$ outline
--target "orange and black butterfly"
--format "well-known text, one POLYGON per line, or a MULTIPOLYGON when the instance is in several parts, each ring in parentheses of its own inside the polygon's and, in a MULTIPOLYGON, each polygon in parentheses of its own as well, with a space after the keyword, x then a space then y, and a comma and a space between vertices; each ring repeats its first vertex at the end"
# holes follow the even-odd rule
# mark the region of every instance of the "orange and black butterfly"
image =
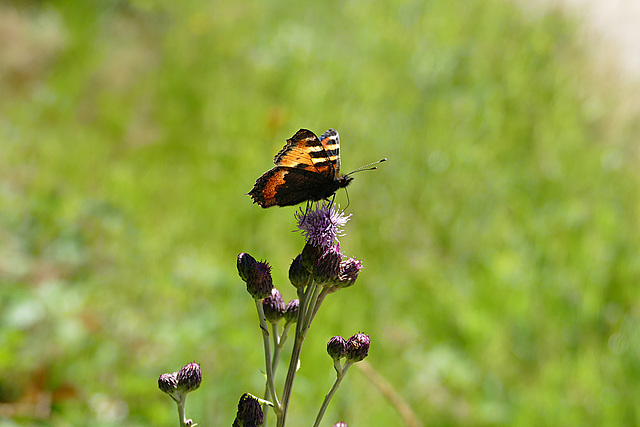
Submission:
POLYGON ((349 175, 364 168, 364 167, 346 175, 340 175, 340 144, 338 132, 334 129, 329 129, 318 138, 314 133, 306 129, 300 129, 287 143, 274 158, 275 167, 263 174, 256 182, 252 190, 248 193, 254 202, 264 208, 275 206, 291 206, 307 201, 317 201, 331 197, 340 188, 346 187, 354 179, 349 175))

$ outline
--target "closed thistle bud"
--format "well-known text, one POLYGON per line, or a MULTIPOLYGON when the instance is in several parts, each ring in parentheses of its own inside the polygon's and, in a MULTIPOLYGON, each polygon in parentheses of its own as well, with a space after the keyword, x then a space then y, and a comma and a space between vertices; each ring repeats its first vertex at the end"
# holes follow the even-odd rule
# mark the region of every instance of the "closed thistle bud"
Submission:
POLYGON ((178 372, 176 377, 177 381, 177 387, 178 391, 185 394, 198 389, 202 381, 202 374, 201 369, 199 363, 192 362, 187 364, 178 372))
POLYGON ((243 281, 247 282, 252 275, 255 274, 255 270, 257 265, 257 261, 250 255, 246 253, 239 253, 237 260, 237 267, 239 275, 243 281))
POLYGON ((169 395, 173 397, 176 392, 177 384, 176 373, 164 373, 159 377, 158 382, 158 386, 160 390, 169 395))
POLYGON ((277 323, 283 315, 285 311, 285 304, 283 299, 279 291, 274 287, 273 287, 270 295, 262 301, 263 308, 266 320, 273 324, 277 323))
POLYGON ((340 264, 342 259, 342 255, 340 252, 339 245, 332 245, 326 249, 318 261, 314 273, 316 280, 320 283, 335 285, 338 282, 340 270, 340 264))
POLYGON ((238 409, 236 417, 233 423, 233 427, 260 427, 263 423, 263 414, 260 403, 257 398, 248 393, 244 393, 241 398, 238 405, 238 409))
POLYGON ((339 269, 339 280, 336 286, 339 288, 345 288, 350 286, 354 284, 357 278, 360 271, 363 267, 361 261, 353 257, 346 260, 341 261, 339 269))
POLYGON ((324 252, 324 248, 320 246, 316 246, 310 243, 306 243, 300 255, 301 259, 301 263, 303 267, 307 269, 307 271, 312 272, 315 270, 318 261, 324 252))
POLYGON ((327 351, 334 361, 337 361, 346 355, 347 347, 347 343, 343 337, 339 336, 333 336, 327 344, 327 351))
POLYGON ((303 287, 307 285, 309 281, 310 274, 308 270, 302 264, 302 256, 298 255, 293 261, 290 267, 289 272, 289 279, 292 284, 297 288, 303 287))
POLYGON ((271 268, 267 262, 257 262, 253 257, 246 253, 242 253, 238 255, 237 266, 240 277, 247 283, 247 291, 251 294, 254 299, 259 300, 268 297, 271 293, 273 286, 271 274, 271 268))
POLYGON ((353 362, 357 362, 362 360, 368 356, 368 352, 370 344, 370 340, 369 336, 363 333, 358 333, 349 338, 347 342, 347 350, 346 357, 347 361, 353 362))
POLYGON ((297 321, 299 309, 299 299, 293 299, 286 305, 285 310, 283 317, 287 323, 296 323, 297 321))

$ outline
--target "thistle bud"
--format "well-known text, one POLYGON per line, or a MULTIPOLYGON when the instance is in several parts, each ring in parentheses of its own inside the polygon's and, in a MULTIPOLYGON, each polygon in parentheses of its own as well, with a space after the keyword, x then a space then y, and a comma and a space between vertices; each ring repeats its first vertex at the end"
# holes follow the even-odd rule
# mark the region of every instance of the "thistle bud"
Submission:
POLYGON ((370 344, 370 340, 369 336, 363 333, 358 333, 349 338, 347 342, 347 351, 346 355, 347 361, 352 362, 357 362, 362 360, 367 357, 370 344))
POLYGON ((316 266, 314 273, 316 280, 320 283, 333 285, 338 282, 340 270, 340 264, 342 259, 342 255, 340 252, 339 245, 332 245, 327 248, 319 259, 316 266))
POLYGON ((297 321, 299 309, 299 299, 293 299, 286 305, 285 310, 283 317, 287 323, 296 323, 297 321))
POLYGON ((248 393, 244 393, 239 402, 236 418, 233 423, 233 427, 260 427, 263 423, 263 413, 259 402, 257 398, 248 393))
POLYGON ((246 253, 239 253, 237 260, 237 267, 239 275, 243 281, 247 282, 251 276, 255 273, 257 262, 252 256, 246 253))
POLYGON ((238 270, 240 277, 247 283, 247 291, 251 294, 254 299, 259 300, 269 296, 273 287, 271 273, 271 268, 267 262, 258 262, 247 253, 242 253, 238 255, 237 264, 238 270))
POLYGON ((177 381, 175 373, 164 373, 159 377, 158 382, 158 386, 160 390, 169 395, 173 397, 176 392, 177 386, 177 381))
POLYGON ((289 279, 292 284, 297 288, 303 287, 307 285, 309 281, 310 274, 308 270, 302 265, 301 256, 302 255, 298 255, 293 261, 290 267, 289 272, 289 279))
POLYGON ((347 343, 343 337, 339 336, 333 336, 327 344, 327 351, 334 361, 337 361, 346 355, 347 349, 347 343))
POLYGON ((199 363, 192 362, 187 364, 178 372, 176 377, 177 381, 177 387, 178 391, 185 394, 198 389, 202 381, 202 374, 201 369, 199 363))
POLYGON ((345 288, 350 286, 354 284, 357 278, 360 271, 363 267, 362 262, 352 257, 348 259, 341 262, 339 269, 339 279, 337 287, 340 288, 345 288))
POLYGON ((323 254, 325 250, 320 246, 316 246, 310 243, 306 243, 300 255, 301 261, 302 266, 308 270, 306 271, 313 272, 315 269, 318 261, 323 254))
POLYGON ((262 301, 263 308, 266 320, 273 324, 277 323, 283 315, 285 311, 285 304, 283 299, 279 291, 274 287, 273 287, 271 291, 271 295, 266 298, 262 301))

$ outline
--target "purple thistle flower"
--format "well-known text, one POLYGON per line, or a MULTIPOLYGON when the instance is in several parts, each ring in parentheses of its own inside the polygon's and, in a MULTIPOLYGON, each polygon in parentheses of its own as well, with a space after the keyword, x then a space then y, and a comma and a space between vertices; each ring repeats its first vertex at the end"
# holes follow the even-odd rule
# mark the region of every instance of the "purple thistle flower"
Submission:
POLYGON ((333 242, 339 242, 338 237, 344 234, 340 228, 344 226, 350 218, 352 214, 346 215, 338 207, 329 206, 323 203, 322 205, 317 205, 315 209, 311 208, 305 212, 301 210, 295 213, 295 217, 298 222, 298 226, 308 243, 325 248, 335 243, 333 242))

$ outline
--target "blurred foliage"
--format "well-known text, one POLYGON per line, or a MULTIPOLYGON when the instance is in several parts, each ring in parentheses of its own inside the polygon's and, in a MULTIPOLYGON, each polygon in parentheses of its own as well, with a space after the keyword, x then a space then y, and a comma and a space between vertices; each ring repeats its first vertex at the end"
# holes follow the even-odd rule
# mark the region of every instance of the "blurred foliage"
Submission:
MULTIPOLYGON (((289 419, 291 425, 308 425, 334 377, 325 345, 330 336, 364 331, 373 337, 369 361, 398 391, 426 425, 632 425, 640 422, 639 244, 638 122, 616 118, 614 101, 625 93, 606 93, 590 73, 589 59, 575 39, 573 25, 558 13, 530 13, 500 1, 288 2, 62 0, 3 3, 0 13, 0 425, 174 425, 174 404, 157 389, 157 377, 194 359, 203 365, 204 385, 188 399, 187 415, 205 426, 230 425, 241 393, 261 394, 264 384, 260 336, 252 303, 235 271, 235 255, 245 251, 274 265, 274 281, 287 300, 296 296, 286 277, 289 264, 302 247, 302 238, 294 232, 293 209, 259 209, 245 194, 289 136, 303 126, 319 133, 332 126, 340 131, 345 172, 382 157, 391 159, 377 171, 358 174, 348 193, 352 216, 341 249, 363 260, 365 268, 355 286, 331 296, 319 314, 304 348, 289 419)), ((327 410, 326 425, 340 419, 355 425, 401 425, 398 414, 357 369, 352 371, 327 410)), ((348 204, 343 191, 337 201, 348 204)))

